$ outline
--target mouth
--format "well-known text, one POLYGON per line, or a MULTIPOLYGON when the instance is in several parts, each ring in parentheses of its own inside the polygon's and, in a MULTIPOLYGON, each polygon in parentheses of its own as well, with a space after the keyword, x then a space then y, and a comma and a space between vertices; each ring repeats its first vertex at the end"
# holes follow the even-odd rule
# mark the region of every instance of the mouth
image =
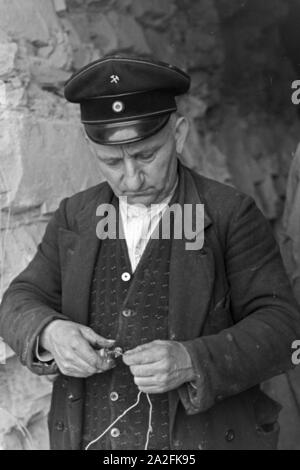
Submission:
POLYGON ((145 191, 143 192, 139 192, 127 193, 123 194, 123 196, 130 197, 142 196, 146 196, 151 194, 153 193, 149 191, 145 191))

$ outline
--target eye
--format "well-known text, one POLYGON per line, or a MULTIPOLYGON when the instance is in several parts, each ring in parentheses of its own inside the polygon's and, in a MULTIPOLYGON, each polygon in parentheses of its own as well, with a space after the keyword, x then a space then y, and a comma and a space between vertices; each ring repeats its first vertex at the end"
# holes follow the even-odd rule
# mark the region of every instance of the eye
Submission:
POLYGON ((106 165, 111 166, 116 166, 120 164, 121 162, 122 161, 118 159, 115 159, 111 160, 106 160, 105 163, 106 165))
POLYGON ((155 152, 150 152, 152 153, 145 154, 141 154, 138 156, 138 160, 139 159, 143 161, 151 161, 149 160, 154 159, 156 155, 155 152))

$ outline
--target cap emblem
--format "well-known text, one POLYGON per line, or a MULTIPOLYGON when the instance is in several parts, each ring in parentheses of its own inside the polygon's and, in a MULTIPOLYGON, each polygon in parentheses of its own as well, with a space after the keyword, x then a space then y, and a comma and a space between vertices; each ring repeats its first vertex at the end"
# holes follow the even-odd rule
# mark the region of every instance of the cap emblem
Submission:
POLYGON ((112 106, 113 111, 117 113, 119 113, 123 111, 125 107, 123 102, 119 101, 115 101, 112 106))
POLYGON ((119 76, 117 75, 111 75, 110 78, 110 80, 111 78, 110 83, 114 83, 117 84, 120 80, 119 76))

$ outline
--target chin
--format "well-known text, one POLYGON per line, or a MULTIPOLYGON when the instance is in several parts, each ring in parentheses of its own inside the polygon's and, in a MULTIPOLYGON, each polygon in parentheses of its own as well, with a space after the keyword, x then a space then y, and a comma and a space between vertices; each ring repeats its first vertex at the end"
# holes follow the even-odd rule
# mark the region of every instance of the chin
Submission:
POLYGON ((144 204, 142 205, 148 206, 155 203, 155 196, 153 195, 133 195, 127 197, 127 203, 132 204, 144 204))

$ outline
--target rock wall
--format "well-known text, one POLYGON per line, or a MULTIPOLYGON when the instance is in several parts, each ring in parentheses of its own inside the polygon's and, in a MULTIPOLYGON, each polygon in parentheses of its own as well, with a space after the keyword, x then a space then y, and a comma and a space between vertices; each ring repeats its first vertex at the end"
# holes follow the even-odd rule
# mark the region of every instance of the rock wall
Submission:
MULTIPOLYGON (((287 5, 279 0, 215 0, 84 0, 0 0, 0 261, 0 298, 12 278, 25 267, 33 255, 51 214, 62 198, 99 182, 102 178, 93 155, 89 153, 79 123, 78 106, 65 102, 62 92, 63 83, 71 73, 92 60, 117 52, 150 56, 176 64, 192 75, 192 88, 189 96, 179 101, 179 110, 189 117, 191 128, 187 147, 182 158, 187 165, 208 176, 240 188, 254 197, 261 208, 277 229, 283 209, 288 171, 300 135, 296 111, 290 100, 290 84, 296 78, 280 37, 280 26, 290 12, 287 5)), ((0 448, 47 448, 46 418, 51 390, 49 379, 34 376, 20 365, 12 352, 7 351, 7 363, 0 368, 0 448)))
MULTIPOLYGON (((98 183, 102 179, 95 161, 90 154, 78 123, 78 109, 74 106, 67 104, 62 96, 62 86, 74 67, 74 49, 77 43, 58 14, 67 7, 65 3, 48 0, 0 0, 0 9, 0 199, 1 203, 0 222, 0 271, 1 275, 0 292, 1 297, 10 280, 29 263, 44 232, 47 221, 61 199, 75 192, 98 183)), ((47 379, 35 376, 20 365, 16 357, 8 349, 6 365, 2 365, 0 371, 0 449, 48 448, 46 421, 52 384, 47 379), (32 443, 24 425, 30 432, 32 443)), ((98 57, 94 47, 87 45, 85 51, 91 50, 91 54, 86 53, 86 62, 98 57)))

